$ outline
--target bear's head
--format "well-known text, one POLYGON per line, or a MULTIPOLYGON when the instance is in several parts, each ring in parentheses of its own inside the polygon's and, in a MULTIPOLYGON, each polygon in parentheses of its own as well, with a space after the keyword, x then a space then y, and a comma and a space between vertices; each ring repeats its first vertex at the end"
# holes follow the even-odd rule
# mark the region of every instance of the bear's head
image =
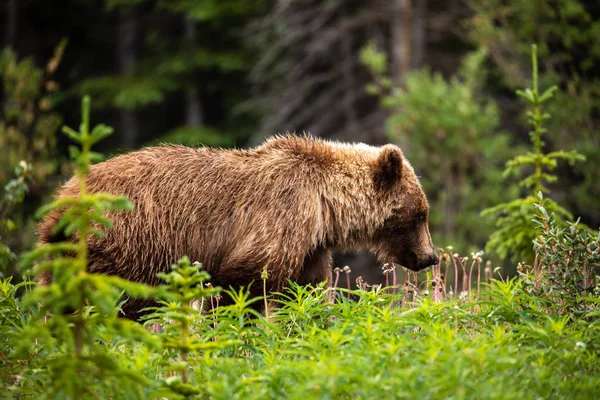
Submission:
POLYGON ((428 226, 429 204, 418 179, 409 163, 405 161, 401 150, 397 146, 387 145, 382 147, 373 164, 372 172, 374 189, 381 202, 384 214, 383 223, 376 230, 372 240, 372 249, 381 262, 393 262, 414 271, 418 271, 438 263, 439 259, 432 241, 428 226))

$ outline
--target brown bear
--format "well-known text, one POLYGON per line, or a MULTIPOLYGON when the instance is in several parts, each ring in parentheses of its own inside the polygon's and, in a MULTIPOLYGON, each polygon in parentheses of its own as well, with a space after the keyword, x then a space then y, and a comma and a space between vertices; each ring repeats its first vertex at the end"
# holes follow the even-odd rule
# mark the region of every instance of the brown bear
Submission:
MULTIPOLYGON (((281 291, 288 279, 303 284, 317 284, 331 279, 331 251, 364 248, 377 255, 380 261, 396 263, 415 271, 439 263, 428 229, 428 202, 416 175, 398 147, 389 144, 382 147, 326 141, 315 138, 288 135, 271 138, 262 145, 251 150, 229 150, 168 145, 148 148, 115 157, 91 167, 86 183, 89 192, 104 192, 127 195, 135 207, 133 212, 110 213, 115 226, 102 237, 89 237, 89 271, 112 274, 134 281, 155 285, 159 282, 157 272, 168 272, 172 264, 186 254, 193 261, 199 261, 210 274, 212 284, 226 288, 259 282, 264 266, 268 268, 268 291, 281 291)), ((52 228, 61 215, 55 211, 42 219, 38 231, 40 244, 61 240, 61 235, 53 235, 52 228)), ((73 197, 78 195, 78 177, 73 177, 57 193, 57 197, 73 197)), ((127 317, 135 317, 140 305, 134 302, 124 305, 127 317)), ((261 295, 262 285, 254 284, 254 295, 261 295)), ((50 277, 44 274, 37 279, 44 284, 50 277)))

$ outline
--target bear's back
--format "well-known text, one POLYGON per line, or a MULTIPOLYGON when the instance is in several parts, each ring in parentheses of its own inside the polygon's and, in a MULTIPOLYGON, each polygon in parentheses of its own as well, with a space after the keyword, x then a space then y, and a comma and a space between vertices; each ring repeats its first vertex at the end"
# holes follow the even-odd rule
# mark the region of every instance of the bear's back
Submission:
MULTIPOLYGON (((114 226, 101 238, 90 238, 90 270, 102 272, 110 271, 126 278, 155 284, 155 279, 148 279, 146 269, 130 265, 148 265, 151 270, 163 270, 184 255, 203 262, 208 269, 222 264, 227 257, 236 257, 249 249, 294 247, 303 241, 291 237, 297 228, 312 232, 295 232, 296 236, 312 239, 315 211, 312 205, 317 194, 307 190, 307 178, 301 171, 302 157, 290 156, 285 152, 260 149, 254 150, 226 150, 177 146, 162 146, 148 148, 122 155, 92 166, 86 179, 87 193, 105 192, 128 197, 135 207, 133 212, 113 212, 108 215, 114 226)), ((59 212, 46 216, 39 229, 39 244, 53 241, 51 228, 60 217, 59 212)), ((79 187, 78 180, 75 176, 59 191, 58 197, 77 197, 79 187)))

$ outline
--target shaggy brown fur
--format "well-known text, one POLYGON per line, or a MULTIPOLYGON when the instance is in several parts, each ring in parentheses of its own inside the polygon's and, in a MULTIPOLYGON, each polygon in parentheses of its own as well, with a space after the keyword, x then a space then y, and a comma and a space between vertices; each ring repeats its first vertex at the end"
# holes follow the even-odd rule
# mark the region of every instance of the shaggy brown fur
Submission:
MULTIPOLYGON (((175 146, 152 147, 119 156, 91 167, 86 186, 90 192, 105 192, 127 195, 135 207, 135 212, 110 214, 115 226, 103 238, 89 237, 89 271, 119 275, 130 280, 154 285, 158 283, 157 272, 169 272, 169 266, 186 254, 193 261, 200 261, 212 277, 212 283, 223 287, 247 285, 252 281, 259 281, 263 267, 268 266, 270 291, 282 290, 287 278, 302 284, 316 284, 331 278, 331 250, 370 249, 383 262, 395 262, 417 271, 438 262, 427 226, 428 204, 417 178, 398 147, 391 145, 378 148, 360 144, 343 144, 306 137, 285 136, 272 138, 263 145, 251 150, 229 150, 175 146)), ((50 230, 61 215, 54 213, 45 217, 39 227, 39 244, 56 241, 50 230)), ((78 194, 78 180, 75 176, 59 190, 57 197, 72 197, 78 194)), ((131 318, 139 306, 132 302, 125 311, 131 318)), ((49 281, 49 276, 39 276, 41 283, 49 281)), ((262 285, 255 284, 256 296, 262 285)))

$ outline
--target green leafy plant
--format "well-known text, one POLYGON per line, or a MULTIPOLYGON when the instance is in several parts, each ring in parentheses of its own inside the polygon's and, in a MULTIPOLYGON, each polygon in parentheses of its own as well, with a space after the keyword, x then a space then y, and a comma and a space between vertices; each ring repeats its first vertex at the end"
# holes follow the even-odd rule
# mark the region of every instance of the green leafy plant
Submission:
POLYGON ((210 316, 203 313, 211 296, 216 296, 219 290, 205 285, 209 277, 208 273, 200 270, 201 264, 190 265, 189 258, 185 257, 172 267, 172 271, 168 274, 160 273, 159 276, 166 282, 160 289, 163 299, 160 306, 151 308, 154 312, 146 318, 146 324, 160 324, 159 336, 163 342, 163 347, 166 352, 160 362, 166 371, 173 373, 164 381, 168 393, 177 395, 187 398, 201 393, 194 383, 190 381, 188 371, 193 367, 190 358, 207 349, 229 346, 238 342, 232 340, 226 341, 214 341, 207 337, 211 329, 210 316))
POLYGON ((34 307, 25 307, 22 303, 20 293, 24 289, 35 284, 30 281, 23 281, 17 284, 12 283, 12 277, 0 279, 0 385, 6 387, 15 382, 16 371, 19 371, 19 362, 23 361, 8 356, 13 350, 14 343, 18 338, 18 333, 27 325, 29 317, 34 311, 34 307))
MULTIPOLYGON (((586 158, 575 151, 566 152, 562 150, 548 153, 543 153, 544 144, 543 137, 547 131, 542 124, 551 117, 542 110, 542 105, 550 99, 557 88, 553 86, 540 94, 538 88, 537 46, 533 45, 532 50, 533 78, 533 89, 518 90, 517 94, 528 102, 532 108, 527 113, 529 124, 532 128, 530 135, 533 150, 523 155, 519 155, 508 161, 504 173, 504 177, 517 176, 528 167, 533 168, 532 172, 520 181, 520 186, 524 187, 530 191, 531 195, 507 203, 503 203, 484 210, 481 216, 493 216, 497 218, 496 222, 497 230, 491 235, 486 247, 488 251, 496 252, 500 257, 505 258, 510 254, 514 260, 521 259, 529 262, 533 261, 533 251, 531 245, 538 232, 531 222, 534 212, 534 205, 536 201, 534 194, 538 192, 550 192, 545 184, 557 181, 557 177, 550 172, 557 167, 559 160, 567 160, 571 165, 578 161, 582 161, 586 158)), ((568 219, 574 219, 570 213, 551 199, 547 199, 545 206, 550 212, 554 212, 568 219)))
POLYGON ((59 199, 40 209, 38 216, 57 210, 65 211, 53 230, 63 230, 73 241, 45 244, 25 254, 22 261, 25 266, 36 264, 35 273, 51 273, 51 282, 44 286, 38 286, 26 296, 25 305, 39 305, 26 324, 18 333, 19 340, 14 355, 28 360, 17 380, 17 391, 22 394, 36 393, 47 398, 72 398, 77 399, 101 397, 117 397, 124 396, 141 398, 141 389, 146 379, 132 365, 124 353, 109 352, 100 340, 109 335, 119 335, 151 343, 151 338, 143 328, 134 322, 118 318, 118 302, 123 292, 132 297, 148 297, 153 293, 150 288, 115 277, 92 274, 87 271, 88 248, 86 239, 90 235, 104 235, 102 228, 110 228, 110 221, 103 215, 107 211, 131 210, 133 205, 125 198, 104 193, 90 194, 86 191, 86 176, 90 163, 100 159, 100 155, 91 151, 91 146, 111 133, 111 129, 101 124, 89 131, 90 98, 84 97, 82 105, 82 121, 79 132, 66 127, 62 130, 82 148, 71 147, 71 153, 77 165, 76 172, 80 182, 79 198, 59 199))
POLYGON ((557 218, 556 214, 548 211, 548 202, 539 191, 538 198, 538 203, 534 204, 536 210, 533 222, 541 232, 534 240, 535 261, 533 267, 528 270, 533 272, 534 290, 536 294, 553 299, 553 303, 564 309, 563 313, 568 312, 574 312, 581 315, 588 311, 590 307, 595 308, 595 304, 588 302, 588 296, 597 297, 600 293, 600 237, 599 233, 591 234, 587 228, 580 226, 579 221, 563 223, 557 218))
POLYGON ((57 83, 52 80, 52 76, 59 67, 67 42, 63 41, 57 47, 52 58, 46 63, 45 68, 37 66, 31 57, 19 59, 14 51, 5 48, 0 54, 0 73, 2 79, 5 99, 0 124, 0 146, 6 150, 1 158, 0 171, 0 182, 6 184, 13 169, 22 159, 33 164, 32 179, 37 184, 43 184, 44 179, 56 170, 57 164, 55 156, 56 142, 56 137, 62 123, 62 117, 52 110, 56 104, 59 87, 57 83))
POLYGON ((0 187, 4 188, 4 198, 0 203, 0 235, 4 244, 0 246, 0 270, 15 273, 15 259, 13 251, 19 252, 29 248, 33 244, 34 238, 30 217, 25 212, 25 205, 36 208, 51 184, 51 178, 60 165, 60 158, 56 155, 57 135, 63 119, 54 109, 60 97, 59 85, 51 78, 59 67, 67 42, 63 41, 57 47, 53 55, 43 67, 37 66, 33 57, 19 58, 13 50, 5 49, 0 52, 0 78, 2 82, 2 107, 0 111, 0 147, 2 151, 0 158, 0 187), (10 209, 10 218, 5 217, 10 209))
POLYGON ((4 188, 4 195, 0 205, 0 278, 9 265, 9 264, 16 261, 17 257, 10 247, 2 242, 3 236, 10 232, 14 231, 16 227, 13 219, 8 216, 9 211, 11 211, 14 206, 23 202, 25 196, 29 189, 27 183, 31 173, 31 165, 22 160, 14 170, 15 177, 6 184, 4 188))

